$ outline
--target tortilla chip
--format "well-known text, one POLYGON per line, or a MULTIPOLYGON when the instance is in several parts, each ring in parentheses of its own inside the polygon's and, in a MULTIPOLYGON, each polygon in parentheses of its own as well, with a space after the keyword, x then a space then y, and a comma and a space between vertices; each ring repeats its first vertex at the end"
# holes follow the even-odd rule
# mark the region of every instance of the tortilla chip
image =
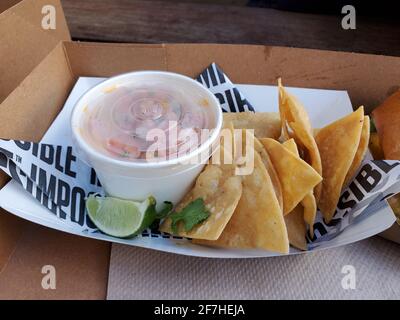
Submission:
POLYGON ((267 170, 268 173, 271 179, 272 184, 280 207, 283 211, 283 199, 282 190, 278 174, 277 173, 267 152, 261 142, 256 138, 254 138, 254 147, 255 151, 259 154, 262 161, 267 170))
POLYGON ((287 231, 282 212, 275 194, 271 180, 265 167, 258 153, 254 152, 254 169, 252 174, 243 177, 243 189, 242 196, 236 209, 232 217, 217 241, 193 240, 194 243, 211 246, 237 248, 258 248, 283 253, 288 253, 289 249, 289 244, 287 231))
POLYGON ((361 136, 357 151, 352 164, 346 176, 345 181, 343 185, 343 187, 347 186, 356 173, 360 166, 365 156, 368 149, 369 142, 370 136, 370 119, 368 116, 364 116, 364 120, 362 129, 361 136))
POLYGON ((263 138, 268 137, 276 139, 280 138, 281 131, 281 127, 280 118, 278 113, 270 112, 236 112, 232 113, 223 113, 224 123, 224 128, 229 122, 233 123, 234 128, 243 129, 254 129, 254 133, 257 138, 263 138))
MULTIPOLYGON (((241 177, 234 175, 235 169, 235 165, 224 164, 222 165, 208 164, 198 177, 192 190, 188 193, 177 207, 175 211, 180 211, 190 203, 198 198, 202 198, 210 215, 204 222, 196 226, 190 232, 185 232, 182 223, 178 224, 178 235, 184 237, 212 240, 218 239, 231 217, 241 197, 242 189, 241 177)), ((171 223, 171 218, 165 219, 160 228, 160 231, 172 234, 171 223)))
POLYGON ((301 202, 302 205, 304 209, 303 215, 304 219, 304 221, 308 224, 309 228, 309 233, 312 238, 314 235, 314 225, 317 211, 317 207, 316 200, 313 193, 309 192, 304 198, 301 202))
POLYGON ((314 187, 321 182, 322 178, 312 167, 299 157, 277 141, 269 138, 261 139, 261 140, 271 159, 273 165, 278 175, 281 185, 283 197, 283 211, 284 215, 288 214, 295 208, 314 187))
MULTIPOLYGON (((318 174, 322 175, 322 167, 321 160, 318 148, 314 138, 314 133, 307 113, 299 101, 292 95, 288 93, 281 83, 281 79, 278 80, 279 92, 279 107, 283 131, 283 137, 285 140, 289 139, 291 135, 289 132, 288 127, 293 131, 293 136, 295 139, 297 144, 303 153, 302 157, 316 170, 318 174)), ((321 191, 321 184, 318 184, 315 188, 314 193, 317 199, 319 198, 321 191)))
MULTIPOLYGON (((243 150, 246 150, 246 143, 251 139, 253 143, 252 150, 259 154, 264 165, 265 166, 270 177, 281 209, 283 207, 283 203, 282 192, 280 183, 279 178, 275 170, 268 154, 265 149, 261 143, 252 133, 248 131, 249 129, 234 130, 233 124, 229 123, 226 127, 230 129, 233 139, 234 153, 234 157, 237 161, 239 154, 237 153, 243 153, 243 150), (240 152, 238 151, 240 148, 240 152)), ((246 154, 241 154, 239 155, 244 156, 246 154)))
POLYGON ((226 123, 226 127, 222 129, 220 135, 219 144, 215 145, 215 149, 219 149, 214 152, 212 156, 212 163, 227 163, 231 164, 234 160, 237 152, 235 144, 234 131, 233 123, 229 122, 230 123, 226 123))
POLYGON ((285 221, 288 233, 289 242, 292 246, 301 250, 306 251, 307 249, 306 233, 307 231, 305 222, 303 218, 303 207, 299 204, 291 213, 285 216, 285 221))
POLYGON ((285 147, 285 148, 294 154, 298 157, 299 157, 299 154, 297 146, 295 141, 292 137, 291 139, 287 140, 281 144, 285 147))
MULTIPOLYGON (((316 204, 315 198, 312 189, 297 206, 289 214, 285 216, 285 221, 288 229, 289 241, 291 245, 301 250, 307 250, 306 233, 307 232, 306 223, 309 225, 310 230, 310 234, 313 234, 313 226, 315 219, 317 209, 316 204)), ((294 139, 290 139, 282 143, 286 148, 297 156, 299 156, 297 146, 294 139)))
MULTIPOLYGON (((316 201, 313 192, 314 191, 310 191, 304 198, 301 202, 301 204, 303 207, 303 214, 304 220, 309 226, 309 232, 311 236, 312 237, 314 233, 313 227, 315 220, 317 209, 316 201)), ((285 147, 296 155, 299 156, 297 146, 294 140, 292 139, 285 141, 283 144, 285 147)))
POLYGON ((318 207, 322 212, 326 222, 330 222, 334 214, 346 176, 354 160, 360 140, 364 119, 364 109, 361 107, 354 112, 344 117, 321 129, 316 137, 317 144, 320 152, 322 162, 323 172, 322 192, 318 203, 318 207))

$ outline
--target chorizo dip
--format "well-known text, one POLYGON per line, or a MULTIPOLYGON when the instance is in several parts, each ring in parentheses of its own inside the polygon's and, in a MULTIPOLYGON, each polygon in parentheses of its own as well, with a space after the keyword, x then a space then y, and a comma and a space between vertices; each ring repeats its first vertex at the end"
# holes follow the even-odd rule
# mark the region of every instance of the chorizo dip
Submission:
POLYGON ((197 90, 184 89, 165 83, 140 84, 136 83, 110 87, 103 90, 103 94, 86 105, 83 109, 80 131, 85 141, 98 151, 110 157, 120 160, 128 161, 165 160, 177 157, 195 150, 203 142, 209 138, 211 129, 215 128, 215 122, 209 109, 210 103, 207 97, 197 90))

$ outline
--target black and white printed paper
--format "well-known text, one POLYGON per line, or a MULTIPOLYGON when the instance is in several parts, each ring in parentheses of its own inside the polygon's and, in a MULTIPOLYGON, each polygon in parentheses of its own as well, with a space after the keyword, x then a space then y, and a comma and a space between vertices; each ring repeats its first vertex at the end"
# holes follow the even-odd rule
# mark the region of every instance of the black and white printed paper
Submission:
POLYGON ((52 213, 62 220, 68 222, 76 224, 83 229, 96 229, 86 214, 85 207, 85 200, 88 195, 92 193, 104 195, 104 193, 93 169, 79 159, 74 153, 72 146, 52 145, 44 143, 37 143, 9 140, 0 140, 0 167, 29 193, 52 213))
POLYGON ((212 63, 209 67, 204 70, 197 78, 196 80, 203 84, 207 88, 216 96, 224 112, 236 112, 255 111, 253 107, 247 99, 243 95, 239 90, 237 86, 233 84, 223 71, 220 69, 216 63, 212 63))

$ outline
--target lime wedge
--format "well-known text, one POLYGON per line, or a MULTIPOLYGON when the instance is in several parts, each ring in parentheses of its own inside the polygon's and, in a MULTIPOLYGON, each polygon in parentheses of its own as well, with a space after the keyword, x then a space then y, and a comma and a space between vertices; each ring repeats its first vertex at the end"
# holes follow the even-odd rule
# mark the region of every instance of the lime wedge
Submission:
POLYGON ((86 207, 90 218, 98 229, 108 235, 123 238, 132 237, 138 235, 151 225, 156 218, 156 212, 155 207, 156 201, 154 197, 150 197, 142 202, 138 202, 109 197, 95 197, 94 195, 90 195, 86 201, 86 207))

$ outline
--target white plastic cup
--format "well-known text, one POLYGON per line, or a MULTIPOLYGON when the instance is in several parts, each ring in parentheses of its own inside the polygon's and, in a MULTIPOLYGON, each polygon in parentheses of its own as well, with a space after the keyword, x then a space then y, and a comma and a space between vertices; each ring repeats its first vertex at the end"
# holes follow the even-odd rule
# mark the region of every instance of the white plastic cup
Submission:
POLYGON ((211 151, 213 145, 217 140, 221 131, 223 118, 220 105, 215 96, 198 82, 188 77, 174 73, 158 71, 138 71, 124 74, 110 78, 90 89, 77 102, 72 112, 71 123, 72 132, 77 154, 90 165, 94 168, 101 183, 107 195, 124 199, 141 201, 151 195, 156 198, 159 208, 165 200, 177 204, 188 191, 206 163, 190 160, 198 158, 200 154, 211 151), (164 82, 173 81, 182 89, 195 90, 207 98, 214 122, 215 128, 207 139, 195 150, 190 153, 178 158, 154 162, 128 161, 119 160, 106 155, 89 144, 83 137, 81 131, 83 113, 86 106, 103 94, 107 88, 133 82, 144 83, 149 80, 158 80, 164 82))

